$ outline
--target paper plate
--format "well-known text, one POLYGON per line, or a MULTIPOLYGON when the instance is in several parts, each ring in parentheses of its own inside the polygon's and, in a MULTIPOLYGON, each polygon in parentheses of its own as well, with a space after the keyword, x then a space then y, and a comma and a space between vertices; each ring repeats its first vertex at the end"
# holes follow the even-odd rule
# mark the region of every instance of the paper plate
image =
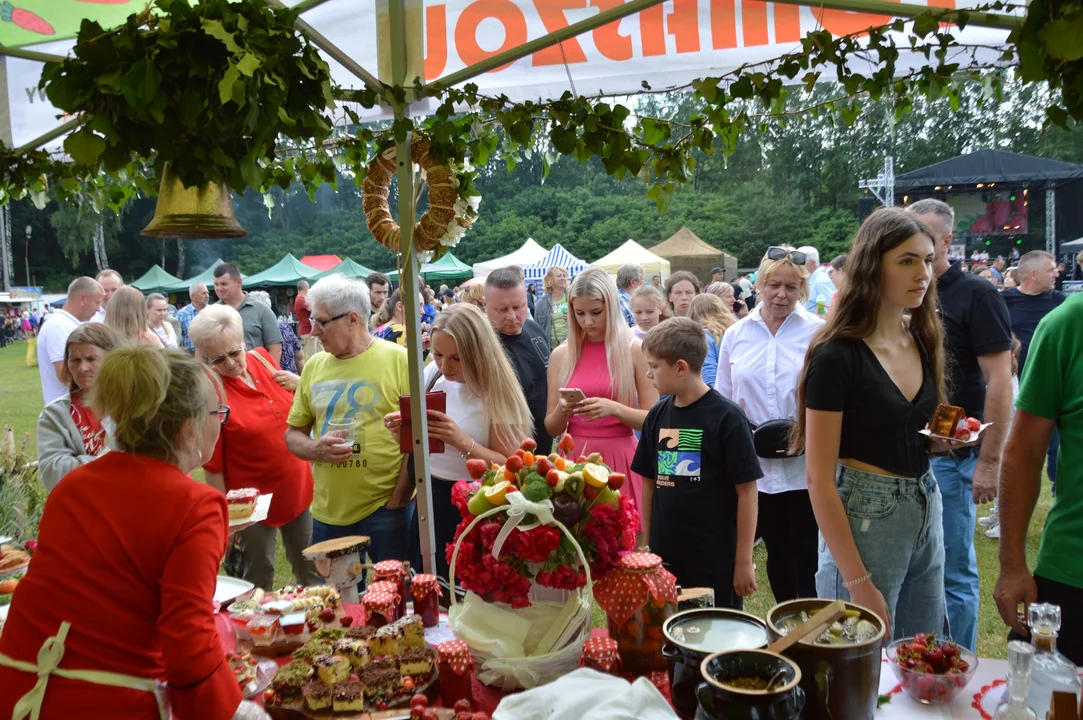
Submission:
POLYGON ((217 579, 216 589, 213 597, 214 601, 222 605, 237 598, 238 597, 247 593, 254 589, 254 585, 251 583, 242 579, 219 575, 217 579))
POLYGON ((257 498, 253 514, 248 517, 230 520, 229 526, 233 527, 261 522, 267 519, 271 502, 273 497, 273 493, 261 495, 257 498))
POLYGON ((972 431, 968 440, 958 440, 954 438, 950 438, 934 434, 927 428, 923 428, 919 433, 932 438, 943 440, 951 440, 957 442, 963 443, 976 441, 992 423, 984 423, 977 432, 972 431))

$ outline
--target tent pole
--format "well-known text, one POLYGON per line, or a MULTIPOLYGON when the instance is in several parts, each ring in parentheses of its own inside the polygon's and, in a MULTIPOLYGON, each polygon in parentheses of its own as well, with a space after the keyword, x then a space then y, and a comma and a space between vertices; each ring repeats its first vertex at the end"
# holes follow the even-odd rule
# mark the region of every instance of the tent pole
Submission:
MULTIPOLYGON (((386 89, 383 83, 365 69, 308 23, 299 17, 295 22, 295 27, 309 38, 312 43, 325 52, 352 74, 358 78, 370 89, 382 95, 386 89)), ((275 7, 282 8, 288 7, 280 0, 266 0, 267 3, 275 7)), ((304 4, 306 11, 327 0, 314 0, 304 4)))
MULTIPOLYGON (((623 4, 498 54, 426 84, 425 88, 430 94, 434 94, 434 86, 445 88, 453 87, 473 78, 534 53, 659 4, 664 0, 632 0, 623 4)), ((814 9, 823 8, 874 13, 895 17, 912 18, 929 10, 930 6, 918 6, 881 0, 777 0, 786 4, 809 6, 814 9)), ((994 28, 1013 29, 1022 25, 1022 19, 1014 16, 986 13, 968 13, 967 24, 994 28)), ((953 19, 955 15, 947 15, 947 20, 953 19)))
MULTIPOLYGON (((432 502, 431 478, 429 469, 427 415, 423 384, 424 372, 424 360, 421 337, 418 277, 420 266, 416 250, 416 238, 414 234, 415 210, 414 198, 415 176, 411 152, 412 132, 402 141, 396 141, 396 158, 398 170, 398 207, 400 231, 400 249, 404 262, 399 278, 405 317, 409 371, 411 419, 414 442, 414 466, 418 517, 423 567, 426 573, 435 573, 435 537, 431 514, 432 502)), ((389 9, 392 74, 395 84, 404 84, 407 71, 407 43, 406 0, 390 0, 389 9)), ((403 120, 410 110, 405 103, 394 102, 395 121, 403 120)))
POLYGON ((302 14, 327 2, 327 0, 303 0, 292 7, 297 10, 302 14))
POLYGON ((24 59, 37 61, 45 63, 50 62, 62 62, 68 59, 64 56, 56 55, 18 48, 0 45, 0 55, 2 55, 24 59))
POLYGON ((31 141, 15 149, 15 152, 20 153, 32 150, 44 145, 78 127, 83 121, 83 117, 76 117, 31 141))

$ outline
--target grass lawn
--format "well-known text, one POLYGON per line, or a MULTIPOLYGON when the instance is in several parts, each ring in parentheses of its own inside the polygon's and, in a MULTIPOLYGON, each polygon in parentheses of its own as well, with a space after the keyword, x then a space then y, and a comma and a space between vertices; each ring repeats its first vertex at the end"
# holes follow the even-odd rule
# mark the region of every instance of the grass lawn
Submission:
MULTIPOLYGON (((37 418, 42 408, 38 369, 25 366, 26 342, 19 342, 0 351, 0 427, 14 429, 18 445, 25 433, 29 433, 30 451, 34 453, 37 418)), ((979 656, 1001 658, 1006 657, 1006 630, 996 610, 992 595, 998 572, 997 541, 984 537, 984 528, 979 527, 975 539, 981 582, 981 599, 979 625, 979 656)), ((746 600, 746 610, 762 618, 775 603, 766 574, 766 552, 762 546, 757 548, 754 555, 757 568, 758 592, 746 600)), ((1048 483, 1044 483, 1028 537, 1028 560, 1032 566, 1036 558, 1041 528, 1051 505, 1048 483)), ((279 543, 275 587, 292 582, 292 576, 282 548, 279 543)), ((605 619, 598 610, 594 616, 597 625, 605 619)), ((989 507, 984 505, 979 511, 979 516, 987 514, 989 507)))

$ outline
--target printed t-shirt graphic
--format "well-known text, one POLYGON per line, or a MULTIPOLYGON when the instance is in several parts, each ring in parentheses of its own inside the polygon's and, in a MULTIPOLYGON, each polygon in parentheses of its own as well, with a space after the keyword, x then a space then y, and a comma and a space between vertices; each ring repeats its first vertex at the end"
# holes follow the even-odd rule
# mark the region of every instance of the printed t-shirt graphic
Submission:
POLYGON ((663 428, 659 430, 657 480, 667 479, 671 476, 687 478, 693 481, 699 481, 702 469, 702 447, 703 431, 699 429, 667 429, 663 428))

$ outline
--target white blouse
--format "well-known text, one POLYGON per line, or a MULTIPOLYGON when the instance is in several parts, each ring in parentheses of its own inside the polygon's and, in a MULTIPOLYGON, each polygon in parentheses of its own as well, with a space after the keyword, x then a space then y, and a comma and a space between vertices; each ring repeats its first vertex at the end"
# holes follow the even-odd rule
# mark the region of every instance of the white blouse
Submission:
MULTIPOLYGON (((772 335, 761 315, 759 306, 729 329, 723 336, 719 351, 716 390, 740 406, 752 424, 758 425, 770 420, 797 418, 797 387, 812 337, 824 322, 798 304, 795 309, 783 322, 776 334, 772 335)), ((780 459, 759 459, 765 476, 758 481, 758 491, 770 494, 807 489, 805 458, 801 457, 780 459)))
MULTIPOLYGON (((434 385, 432 391, 442 391, 446 393, 446 414, 481 447, 489 447, 490 421, 487 409, 483 399, 473 394, 464 383, 450 381, 441 376, 434 385)), ((437 478, 454 481, 469 478, 464 460, 458 450, 445 443, 445 452, 430 454, 430 474, 437 478)), ((425 371, 425 388, 437 371, 436 364, 430 364, 425 371)))

